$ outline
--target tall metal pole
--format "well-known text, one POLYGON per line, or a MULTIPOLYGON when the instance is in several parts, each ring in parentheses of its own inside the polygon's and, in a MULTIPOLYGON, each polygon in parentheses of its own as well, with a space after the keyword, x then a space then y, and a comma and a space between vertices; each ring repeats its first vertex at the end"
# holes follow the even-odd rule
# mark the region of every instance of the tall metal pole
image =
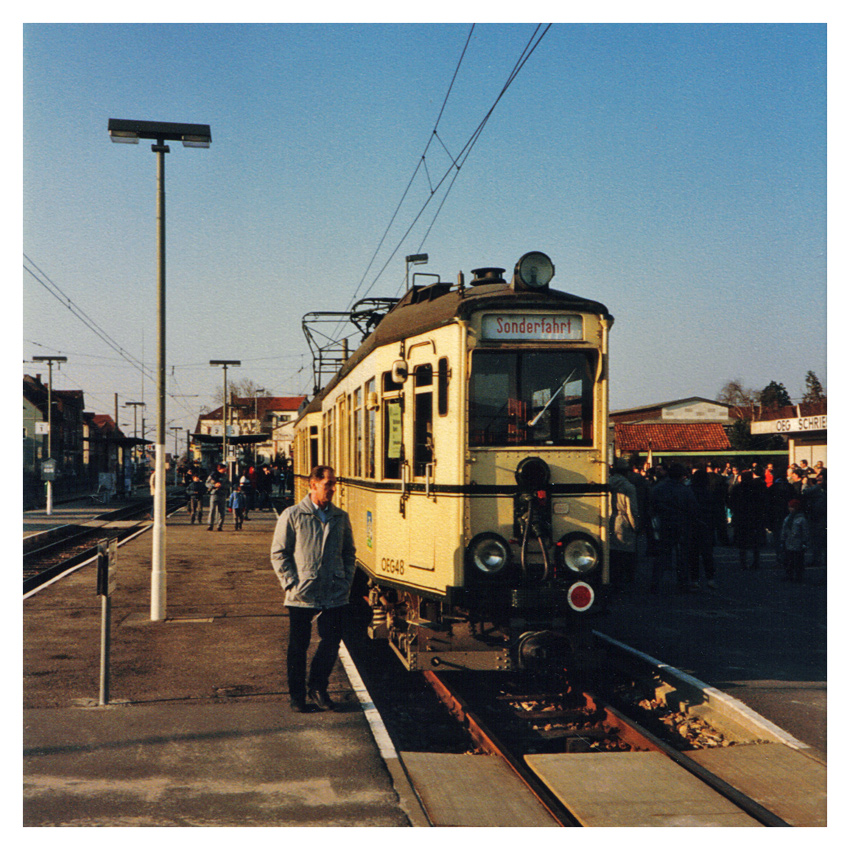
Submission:
MULTIPOLYGON (((48 400, 47 404, 48 410, 48 438, 47 455, 49 459, 52 459, 52 364, 53 360, 48 360, 49 375, 48 386, 48 400)), ((53 483, 51 479, 46 482, 46 514, 51 517, 53 510, 53 491, 52 489, 53 483)))
POLYGON ((165 280, 165 165, 164 154, 170 152, 165 140, 181 140, 185 147, 209 147, 212 140, 209 125, 109 119, 108 130, 112 141, 136 144, 142 138, 155 140, 151 150, 157 154, 157 256, 158 372, 157 376, 158 408, 155 449, 151 616, 152 621, 165 619, 166 610, 165 519, 165 494, 166 490, 165 471, 165 280))
POLYGON ((165 293, 166 275, 165 240, 165 154, 170 151, 161 138, 151 149, 157 154, 157 202, 156 207, 157 229, 157 308, 158 330, 157 357, 157 418, 155 452, 154 491, 154 509, 151 590, 151 621, 165 620, 167 605, 166 583, 167 576, 166 557, 165 506, 166 480, 165 475, 165 445, 166 433, 165 402, 166 388, 165 336, 166 326, 165 293))
MULTIPOLYGON (((60 363, 67 362, 67 357, 63 356, 46 356, 42 355, 33 357, 34 362, 48 362, 48 386, 47 409, 48 423, 47 446, 47 459, 52 459, 52 363, 55 361, 60 363)), ((52 515, 53 507, 53 497, 52 480, 46 480, 46 515, 52 515)))
POLYGON ((227 437, 228 405, 227 382, 227 373, 228 363, 223 364, 223 374, 224 378, 223 385, 223 400, 222 429, 223 436, 222 461, 226 466, 228 482, 230 479, 230 470, 227 455, 227 437))
MULTIPOLYGON (((129 495, 133 495, 133 491, 136 483, 136 475, 139 457, 138 446, 137 442, 138 438, 138 427, 137 410, 139 406, 145 407, 145 402, 126 402, 123 406, 131 406, 134 411, 134 440, 133 451, 131 452, 132 468, 132 474, 131 489, 129 495)), ((143 424, 144 427, 144 419, 143 424)))
POLYGON ((230 469, 227 460, 227 427, 228 415, 227 370, 228 366, 241 366, 241 360, 209 360, 211 366, 223 366, 223 395, 222 418, 222 462, 227 468, 228 482, 230 479, 230 469))
POLYGON ((182 429, 178 426, 172 426, 170 430, 174 431, 174 436, 175 444, 173 461, 174 467, 174 484, 178 485, 178 434, 182 429))

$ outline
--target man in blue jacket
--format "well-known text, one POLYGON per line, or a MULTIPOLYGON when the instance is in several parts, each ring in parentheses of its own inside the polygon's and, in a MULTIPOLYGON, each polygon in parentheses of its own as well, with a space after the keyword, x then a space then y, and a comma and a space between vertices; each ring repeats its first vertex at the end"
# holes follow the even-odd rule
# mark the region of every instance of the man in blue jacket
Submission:
POLYGON ((336 483, 333 467, 319 466, 312 470, 309 480, 310 492, 302 501, 283 512, 277 522, 271 548, 271 563, 286 593, 285 602, 290 617, 290 630, 287 657, 287 673, 291 708, 300 712, 307 711, 307 697, 321 710, 334 709, 334 704, 328 694, 329 677, 336 661, 343 630, 343 618, 355 572, 355 550, 350 520, 347 513, 332 504, 336 483), (310 666, 309 680, 307 676, 307 656, 314 618, 316 620, 320 642, 310 666))

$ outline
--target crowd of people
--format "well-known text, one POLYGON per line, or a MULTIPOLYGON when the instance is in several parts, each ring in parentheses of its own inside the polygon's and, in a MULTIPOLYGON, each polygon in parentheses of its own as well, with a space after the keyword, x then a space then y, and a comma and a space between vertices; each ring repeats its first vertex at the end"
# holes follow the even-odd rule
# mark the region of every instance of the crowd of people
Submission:
POLYGON ((233 519, 235 532, 242 529, 244 521, 250 520, 250 511, 273 511, 271 497, 285 494, 288 484, 287 470, 277 464, 247 465, 230 480, 225 464, 219 462, 208 475, 201 468, 190 466, 182 472, 188 500, 187 510, 190 514, 190 524, 203 524, 205 498, 208 502, 208 518, 207 531, 222 531, 228 513, 233 519))
POLYGON ((747 468, 731 463, 700 463, 689 468, 680 463, 653 466, 617 459, 610 471, 611 509, 610 540, 612 585, 621 586, 634 581, 639 555, 645 552, 651 564, 650 592, 658 592, 665 571, 674 573, 680 591, 700 588, 701 575, 709 588, 716 588, 715 545, 737 547, 740 570, 759 570, 763 547, 772 545, 787 581, 801 582, 807 560, 812 566, 826 568, 827 508, 827 471, 821 461, 811 467, 805 460, 780 470, 771 462, 764 467, 754 462, 747 468))

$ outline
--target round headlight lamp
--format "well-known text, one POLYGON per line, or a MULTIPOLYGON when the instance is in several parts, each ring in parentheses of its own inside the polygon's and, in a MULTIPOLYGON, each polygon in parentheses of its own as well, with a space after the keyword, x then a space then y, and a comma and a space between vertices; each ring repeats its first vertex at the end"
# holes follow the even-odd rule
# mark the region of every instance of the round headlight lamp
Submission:
POLYGON ((517 263, 515 270, 515 278, 523 287, 534 290, 546 288, 554 275, 554 266, 550 258, 541 252, 535 252, 524 254, 517 263))
POLYGON ((492 576, 502 573, 510 563, 511 555, 509 546, 505 540, 496 534, 485 533, 474 538, 469 545, 468 552, 470 563, 482 574, 492 576))
POLYGON ((599 553, 597 548, 589 539, 582 537, 576 537, 563 541, 560 547, 561 556, 566 567, 575 572, 582 574, 590 572, 599 565, 599 553))

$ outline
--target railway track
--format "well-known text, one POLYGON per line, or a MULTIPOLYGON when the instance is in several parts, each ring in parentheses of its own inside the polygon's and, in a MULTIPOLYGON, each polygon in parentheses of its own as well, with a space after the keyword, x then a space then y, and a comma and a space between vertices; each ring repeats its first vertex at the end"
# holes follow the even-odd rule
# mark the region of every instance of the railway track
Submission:
MULTIPOLYGON (((592 819, 582 815, 580 806, 573 806, 569 798, 553 789, 550 771, 540 769, 547 757, 570 754, 655 753, 682 769, 729 802, 734 808, 763 826, 790 826, 784 820, 692 759, 674 744, 664 741, 641 724, 596 695, 563 687, 547 692, 529 692, 522 680, 504 683, 503 678, 488 682, 478 675, 467 679, 428 672, 424 675, 442 701, 468 732, 478 751, 502 759, 556 821, 563 826, 592 825, 592 819)), ((646 773, 637 770, 630 778, 636 785, 632 790, 619 785, 618 795, 641 799, 646 773)), ((714 734, 715 746, 721 746, 722 735, 714 734)), ((608 825, 637 825, 617 822, 608 825)), ((636 817, 631 810, 627 817, 636 817)))
POLYGON ((605 653, 606 676, 576 686, 501 673, 428 672, 417 676, 400 670, 388 648, 351 646, 346 642, 389 735, 414 795, 432 826, 812 826, 825 824, 825 766, 787 742, 764 736, 758 727, 745 729, 704 710, 709 699, 664 680, 672 668, 630 667, 619 654, 605 653), (697 711, 676 703, 681 698, 697 711))
MULTIPOLYGON (((103 513, 82 524, 72 524, 55 529, 47 535, 35 535, 24 540, 23 566, 23 593, 27 594, 63 574, 85 563, 97 555, 98 541, 116 539, 120 542, 134 534, 141 528, 152 521, 150 503, 146 501, 103 513)), ((184 497, 173 497, 166 502, 166 513, 176 510, 187 502, 184 497)))

